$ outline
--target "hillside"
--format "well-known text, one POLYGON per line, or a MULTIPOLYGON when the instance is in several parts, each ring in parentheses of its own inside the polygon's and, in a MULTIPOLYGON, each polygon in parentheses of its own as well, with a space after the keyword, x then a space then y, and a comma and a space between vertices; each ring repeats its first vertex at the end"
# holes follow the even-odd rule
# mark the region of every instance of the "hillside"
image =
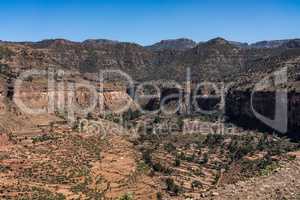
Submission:
POLYGON ((189 40, 182 39, 166 41, 153 45, 153 48, 141 46, 137 44, 105 40, 89 40, 82 42, 74 42, 62 39, 50 40, 46 40, 39 42, 25 42, 21 43, 5 42, 0 43, 1 64, 2 70, 9 70, 10 72, 17 73, 21 70, 36 68, 44 68, 52 67, 56 68, 69 69, 83 73, 94 72, 104 69, 120 69, 132 76, 136 81, 164 79, 174 79, 180 81, 185 80, 186 68, 191 68, 194 81, 206 80, 231 81, 241 74, 249 71, 249 67, 254 68, 257 72, 270 66, 259 66, 258 60, 266 59, 271 59, 278 54, 287 52, 291 49, 299 48, 297 40, 291 40, 283 45, 275 48, 240 48, 240 46, 221 38, 217 38, 209 41, 197 44, 189 40))

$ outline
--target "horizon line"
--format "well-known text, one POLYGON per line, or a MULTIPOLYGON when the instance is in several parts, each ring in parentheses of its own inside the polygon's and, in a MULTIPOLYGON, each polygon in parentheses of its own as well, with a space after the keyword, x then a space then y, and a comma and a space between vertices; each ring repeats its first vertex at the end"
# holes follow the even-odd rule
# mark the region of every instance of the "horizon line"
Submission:
POLYGON ((198 44, 200 43, 204 43, 218 38, 223 39, 229 42, 237 42, 243 44, 252 45, 261 42, 275 41, 294 40, 300 39, 300 37, 286 38, 272 39, 258 40, 254 42, 248 42, 236 40, 229 40, 224 37, 218 36, 219 37, 214 37, 208 40, 204 40, 198 41, 188 37, 181 37, 164 39, 154 42, 150 44, 141 44, 140 42, 136 41, 132 41, 120 40, 105 38, 89 38, 81 40, 75 40, 61 37, 57 37, 51 38, 52 37, 34 40, 14 40, 16 41, 10 40, 4 40, 0 39, 0 44, 1 42, 8 43, 36 43, 45 41, 50 40, 63 40, 75 43, 81 43, 85 42, 89 40, 104 40, 119 43, 130 43, 139 45, 145 47, 153 45, 163 41, 169 41, 182 39, 186 39, 191 40, 198 44))

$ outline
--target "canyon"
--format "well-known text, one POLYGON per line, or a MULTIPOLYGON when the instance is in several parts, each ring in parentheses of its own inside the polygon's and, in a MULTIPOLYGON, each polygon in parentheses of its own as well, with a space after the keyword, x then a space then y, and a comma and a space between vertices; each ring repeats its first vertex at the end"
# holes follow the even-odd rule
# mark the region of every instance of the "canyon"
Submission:
MULTIPOLYGON (((255 183, 260 183, 260 176, 268 176, 262 183, 282 177, 286 167, 293 168, 296 172, 287 172, 296 177, 299 161, 300 95, 300 43, 299 39, 260 42, 251 44, 230 41, 220 38, 198 43, 186 38, 172 40, 166 40, 147 46, 131 43, 100 39, 77 42, 61 39, 54 39, 35 42, 14 42, 0 41, 0 197, 6 199, 31 199, 48 197, 52 199, 223 199, 230 195, 219 196, 233 189, 231 187, 241 188, 237 195, 241 197, 255 195, 255 183), (233 124, 238 132, 232 135, 223 135, 213 134, 213 127, 207 135, 197 129, 191 134, 185 134, 183 130, 194 121, 200 125, 214 126, 218 123, 225 127, 233 124), (286 119, 287 123, 285 129, 278 129, 278 124, 272 126, 259 118, 258 114, 272 121, 277 115, 277 103, 283 105, 279 110, 286 108, 286 113, 279 113, 280 119, 286 119), (250 188, 249 193, 243 194, 243 184, 250 188), (161 108, 173 111, 167 114, 161 108), (83 121, 89 123, 82 129, 83 121), (22 75, 27 75, 20 82, 22 75)), ((260 199, 273 199, 279 186, 270 189, 273 196, 259 194, 260 199)), ((297 197, 280 190, 280 196, 297 197)))

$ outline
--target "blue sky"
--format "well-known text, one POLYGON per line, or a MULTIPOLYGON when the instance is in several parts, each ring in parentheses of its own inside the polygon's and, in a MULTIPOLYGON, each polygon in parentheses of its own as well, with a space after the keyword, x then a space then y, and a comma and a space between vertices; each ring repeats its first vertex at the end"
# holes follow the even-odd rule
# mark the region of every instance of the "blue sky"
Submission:
POLYGON ((48 38, 64 38, 76 41, 81 41, 90 38, 103 38, 123 41, 136 42, 145 45, 166 39, 185 37, 200 41, 204 41, 219 36, 231 40, 249 42, 271 39, 300 38, 300 0, 126 0, 88 0, 84 1, 44 0, 19 0, 1 0, 0 5, 1 10, 0 15, 1 24, 0 33, 0 40, 21 41, 36 41, 48 38))

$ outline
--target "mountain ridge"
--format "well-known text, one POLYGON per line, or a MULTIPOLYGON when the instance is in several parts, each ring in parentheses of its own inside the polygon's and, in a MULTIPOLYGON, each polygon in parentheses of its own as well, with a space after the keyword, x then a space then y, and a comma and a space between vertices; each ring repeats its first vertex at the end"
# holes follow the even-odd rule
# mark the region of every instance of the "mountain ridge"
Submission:
MULTIPOLYGON (((47 69, 49 66, 76 71, 83 73, 90 73, 105 69, 118 69, 127 73, 138 81, 164 79, 171 79, 181 81, 185 80, 187 67, 192 70, 194 81, 230 81, 235 80, 242 73, 247 73, 250 69, 254 69, 258 72, 263 70, 269 67, 260 63, 268 59, 275 59, 285 52, 289 49, 300 49, 299 40, 290 40, 278 47, 270 48, 256 48, 240 47, 246 44, 229 41, 223 38, 218 37, 205 42, 196 43, 188 39, 181 39, 182 44, 190 43, 194 45, 188 48, 184 45, 185 51, 181 48, 167 48, 165 47, 158 50, 154 50, 135 43, 124 42, 101 39, 86 40, 82 42, 75 42, 63 39, 57 39, 43 40, 39 42, 0 42, 1 49, 0 64, 10 71, 18 72, 22 70, 37 68, 47 69)), ((298 52, 294 50, 293 57, 298 56, 298 52)), ((172 40, 171 44, 177 43, 179 40, 172 40)), ((170 41, 166 42, 168 47, 170 41)))
POLYGON ((158 50, 172 49, 175 50, 185 50, 193 48, 199 44, 208 42, 212 40, 218 39, 222 39, 236 46, 247 48, 274 48, 286 45, 286 44, 294 42, 295 43, 300 43, 300 38, 285 39, 275 40, 264 40, 251 43, 244 42, 240 41, 234 41, 225 39, 221 37, 217 37, 206 41, 201 41, 197 42, 192 39, 182 37, 184 38, 166 39, 162 40, 158 42, 148 45, 143 45, 136 42, 130 42, 115 40, 99 38, 91 39, 86 39, 82 41, 73 41, 68 39, 60 38, 45 39, 37 41, 17 41, 19 42, 0 40, 0 44, 32 44, 59 43, 82 44, 110 44, 125 43, 136 44, 144 47, 148 49, 157 51, 158 50))

